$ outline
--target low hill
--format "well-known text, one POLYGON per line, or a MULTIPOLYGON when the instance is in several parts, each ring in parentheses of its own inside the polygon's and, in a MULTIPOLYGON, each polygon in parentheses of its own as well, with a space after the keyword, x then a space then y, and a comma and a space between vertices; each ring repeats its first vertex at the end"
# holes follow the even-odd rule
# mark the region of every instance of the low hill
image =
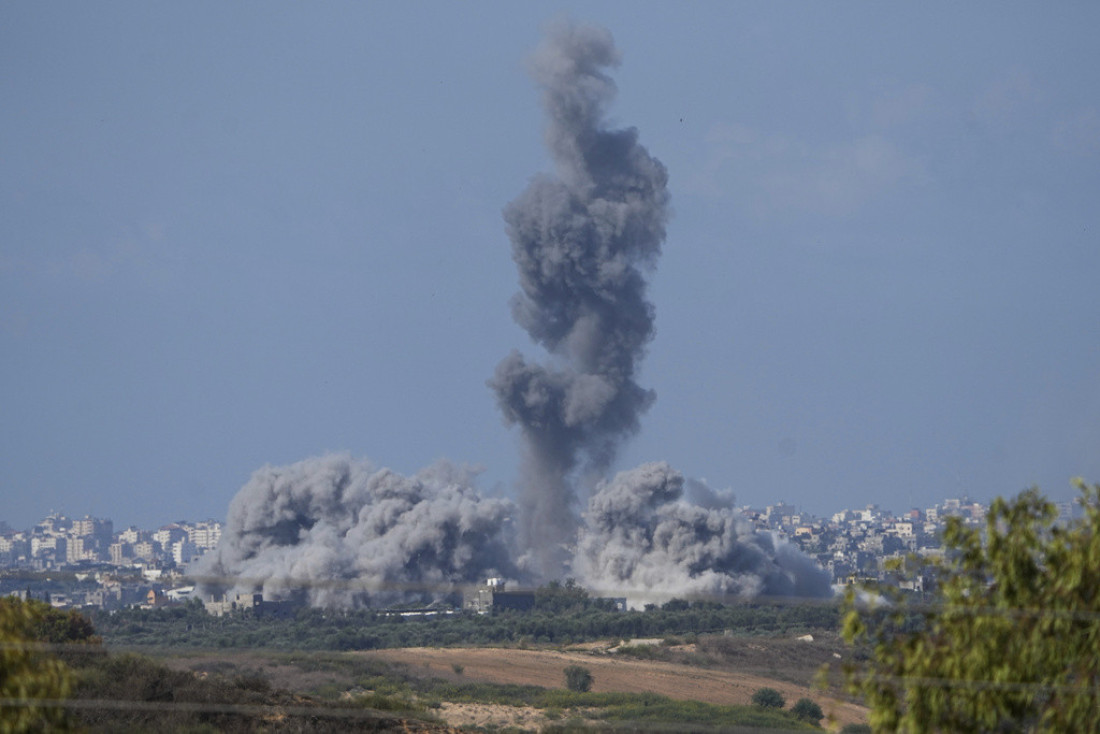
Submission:
MULTIPOLYGON (((867 722, 867 709, 855 704, 834 699, 811 687, 809 682, 817 668, 812 662, 803 663, 797 677, 805 679, 804 683, 781 680, 754 672, 740 672, 723 668, 707 668, 680 663, 640 659, 627 655, 608 652, 607 648, 562 650, 483 648, 410 648, 373 651, 354 654, 406 665, 410 674, 458 681, 541 686, 558 689, 564 685, 563 670, 570 665, 581 665, 593 672, 593 692, 653 693, 678 700, 689 700, 721 705, 750 705, 753 692, 764 687, 776 688, 791 703, 804 697, 814 700, 841 725, 867 722)), ((748 640, 739 642, 760 648, 755 663, 745 666, 760 671, 760 661, 767 663, 769 640, 748 640)), ((691 654, 691 646, 683 646, 678 652, 691 654)), ((474 723, 449 719, 448 724, 474 723)), ((811 646, 801 643, 808 654, 811 646)), ((776 646, 787 648, 786 640, 776 646)), ((491 722, 477 721, 481 726, 491 722)))

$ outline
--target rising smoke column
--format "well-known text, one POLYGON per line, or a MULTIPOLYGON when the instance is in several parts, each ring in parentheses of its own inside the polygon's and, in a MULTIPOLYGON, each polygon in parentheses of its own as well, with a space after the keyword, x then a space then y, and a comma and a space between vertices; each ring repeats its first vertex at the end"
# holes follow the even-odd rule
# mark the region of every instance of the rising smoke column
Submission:
POLYGON ((617 89, 604 70, 619 63, 619 56, 608 30, 566 23, 555 27, 534 55, 530 73, 543 92, 543 104, 550 120, 545 138, 555 164, 555 175, 540 175, 503 211, 522 288, 512 302, 513 318, 554 357, 553 366, 534 364, 515 351, 501 362, 489 383, 507 423, 520 425, 524 442, 520 502, 521 540, 533 555, 534 569, 545 577, 559 576, 567 556, 562 544, 571 541, 577 524, 574 512, 576 475, 597 476, 607 470, 621 442, 638 430, 640 416, 656 397, 635 382, 635 369, 654 333, 652 305, 646 300, 646 283, 641 270, 653 265, 665 236, 668 198, 666 169, 638 143, 636 129, 607 130, 603 124, 604 109, 617 89))
POLYGON ((655 395, 635 382, 636 367, 653 335, 653 307, 646 299, 644 272, 658 258, 668 216, 665 168, 638 144, 636 130, 605 130, 602 116, 616 89, 603 70, 618 63, 617 52, 606 30, 561 24, 538 50, 531 65, 550 120, 546 139, 556 166, 555 175, 539 175, 504 212, 522 287, 512 303, 515 318, 551 355, 550 366, 531 363, 516 351, 502 361, 490 383, 506 421, 520 426, 524 443, 520 502, 521 540, 530 555, 519 564, 508 542, 513 503, 478 496, 470 472, 442 462, 409 478, 345 456, 326 456, 257 471, 232 501, 219 547, 199 561, 193 575, 226 579, 222 586, 240 592, 262 591, 267 599, 285 598, 307 581, 308 601, 317 606, 380 604, 436 596, 454 585, 476 583, 492 576, 528 581, 525 571, 556 579, 568 563, 581 581, 597 590, 648 594, 829 595, 828 576, 812 560, 770 533, 760 533, 732 510, 732 498, 687 482, 665 464, 648 464, 597 485, 578 529, 575 484, 605 476, 622 441, 634 433, 655 395))
MULTIPOLYGON (((769 532, 756 530, 741 514, 717 501, 704 506, 684 501, 685 479, 665 463, 651 463, 617 474, 612 480, 600 484, 590 499, 579 534, 573 569, 579 580, 589 588, 631 597, 633 603, 679 595, 701 595, 829 597, 832 593, 830 575, 796 547, 769 532)), ((723 499, 711 493, 714 500, 723 499)))
POLYGON ((193 575, 233 579, 222 586, 240 592, 262 591, 266 600, 282 598, 305 585, 310 604, 341 607, 431 598, 450 585, 476 583, 490 576, 513 577, 512 553, 503 540, 513 507, 508 500, 482 498, 472 487, 470 472, 442 461, 409 478, 339 454, 308 459, 285 467, 265 467, 257 471, 232 500, 219 546, 201 559, 193 575))

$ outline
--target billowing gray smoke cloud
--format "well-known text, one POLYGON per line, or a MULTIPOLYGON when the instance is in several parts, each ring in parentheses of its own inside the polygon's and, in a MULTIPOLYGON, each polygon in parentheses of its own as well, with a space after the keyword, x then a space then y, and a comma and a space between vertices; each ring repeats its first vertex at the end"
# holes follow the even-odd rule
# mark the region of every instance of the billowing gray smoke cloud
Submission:
POLYGON ((826 597, 831 595, 830 575, 796 547, 768 532, 757 531, 744 517, 730 507, 705 507, 683 501, 685 479, 665 463, 650 463, 620 474, 600 485, 590 499, 579 536, 573 570, 587 587, 629 595, 633 603, 676 595, 707 594, 746 596, 764 595, 826 597))
POLYGON ((266 599, 277 599, 305 586, 310 604, 318 606, 346 606, 430 597, 432 593, 418 594, 419 589, 440 590, 452 584, 475 583, 489 576, 513 576, 513 566, 503 538, 513 506, 508 500, 482 498, 472 487, 470 471, 441 462, 409 478, 339 454, 305 460, 286 467, 266 467, 256 472, 232 500, 220 545, 193 570, 193 575, 237 578, 236 591, 262 590, 266 599))
POLYGON ((635 382, 636 367, 655 331, 643 271, 654 264, 664 239, 668 200, 665 168, 638 144, 636 130, 605 130, 602 115, 616 88, 604 71, 619 61, 611 36, 605 30, 569 24, 556 27, 534 57, 531 71, 542 89, 549 120, 547 139, 557 174, 538 176, 504 212, 522 288, 512 304, 515 318, 551 355, 552 367, 530 363, 516 351, 502 361, 490 383, 506 421, 521 427, 524 444, 520 505, 520 560, 505 540, 515 538, 509 521, 516 508, 506 500, 481 498, 472 487, 470 473, 443 462, 410 478, 343 456, 328 456, 258 471, 232 501, 220 545, 193 573, 234 579, 237 591, 262 590, 268 599, 284 597, 305 584, 313 605, 346 606, 409 600, 420 589, 442 589, 495 576, 527 581, 527 571, 546 579, 559 578, 567 568, 588 586, 621 594, 633 589, 648 594, 824 595, 829 593, 828 575, 793 547, 753 528, 731 509, 733 496, 688 482, 664 464, 648 464, 597 486, 579 528, 574 486, 604 478, 622 441, 636 431, 655 395, 635 382))
POLYGON ((532 364, 516 351, 501 362, 490 382, 507 423, 521 426, 524 443, 520 501, 521 539, 533 556, 534 571, 551 578, 559 576, 567 559, 564 547, 575 534, 574 488, 578 472, 591 478, 606 472, 622 440, 638 430, 639 418, 655 397, 635 382, 635 368, 653 334, 653 307, 647 300, 642 268, 653 265, 664 239, 668 200, 666 169, 638 143, 636 129, 608 130, 603 125, 604 108, 615 94, 615 84, 603 71, 620 59, 609 32, 601 28, 564 23, 555 27, 536 53, 530 66, 549 118, 546 140, 556 166, 556 176, 540 175, 503 211, 522 289, 512 302, 514 319, 555 357, 555 367, 532 364))

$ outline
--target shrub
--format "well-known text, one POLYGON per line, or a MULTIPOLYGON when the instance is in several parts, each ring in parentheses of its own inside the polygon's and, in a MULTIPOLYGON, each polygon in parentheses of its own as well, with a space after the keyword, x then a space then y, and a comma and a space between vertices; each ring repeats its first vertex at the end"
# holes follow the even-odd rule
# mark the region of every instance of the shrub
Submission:
POLYGON ((247 691, 251 691, 259 693, 266 693, 271 691, 272 687, 269 679, 262 672, 258 671, 251 671, 243 672, 233 677, 232 684, 238 688, 247 691))
POLYGON ((25 705, 0 707, 0 731, 13 732, 46 731, 67 728, 68 718, 65 710, 47 703, 67 696, 71 690, 73 676, 68 666, 35 644, 48 640, 53 621, 66 619, 44 602, 35 600, 23 601, 13 597, 0 600, 0 698, 20 701, 25 705))
POLYGON ((786 703, 785 699, 781 693, 775 689, 768 687, 757 690, 751 698, 753 705, 763 708, 783 708, 786 703))
POLYGON ((875 730, 980 731, 1028 730, 1041 732, 1100 731, 1100 708, 1097 703, 1100 657, 1096 655, 1100 624, 1100 487, 1077 480, 1084 517, 1062 523, 1058 506, 1032 487, 1011 499, 998 498, 991 503, 983 523, 973 526, 950 516, 943 532, 944 555, 935 561, 915 557, 891 560, 890 571, 906 581, 934 572, 937 583, 932 598, 916 605, 896 587, 869 587, 882 601, 873 605, 856 602, 863 594, 849 590, 842 636, 869 651, 870 663, 846 669, 846 689, 861 695, 870 709, 869 722, 875 730))
POLYGON ((613 651, 617 654, 629 656, 640 659, 654 660, 663 658, 664 654, 656 646, 647 644, 636 644, 634 645, 621 645, 613 651))
POLYGON ((572 665, 565 668, 564 672, 567 688, 572 691, 579 692, 586 692, 590 690, 593 681, 593 677, 591 673, 587 668, 577 665, 572 665))
POLYGON ((809 698, 800 698, 793 706, 791 710, 799 719, 817 724, 824 716, 824 712, 818 704, 809 698))

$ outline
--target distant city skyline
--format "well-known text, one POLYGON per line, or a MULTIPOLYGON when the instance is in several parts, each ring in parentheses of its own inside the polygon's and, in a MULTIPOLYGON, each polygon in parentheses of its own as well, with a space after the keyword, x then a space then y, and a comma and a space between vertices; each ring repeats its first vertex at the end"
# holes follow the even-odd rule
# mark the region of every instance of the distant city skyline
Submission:
MULTIPOLYGON (((78 581, 96 580, 94 587, 55 585, 51 601, 56 606, 91 606, 112 609, 135 604, 147 606, 182 603, 196 596, 193 574, 209 578, 212 570, 204 563, 219 552, 224 525, 217 521, 171 523, 156 530, 136 528, 115 531, 109 518, 73 518, 50 516, 30 530, 0 533, 0 569, 13 568, 46 574, 56 570, 78 571, 78 581)), ((830 581, 831 594, 846 584, 872 579, 919 592, 935 581, 934 570, 905 581, 890 573, 890 560, 913 554, 932 559, 944 553, 942 533, 946 517, 956 516, 969 525, 983 525, 989 505, 966 498, 946 498, 933 507, 896 514, 874 505, 863 509, 844 509, 824 518, 799 513, 794 506, 781 503, 745 513, 739 534, 743 535, 762 530, 781 536, 788 550, 814 564, 830 581)), ((255 591, 273 578, 274 599, 284 598, 287 585, 309 591, 313 581, 328 589, 343 582, 348 592, 357 583, 372 587, 364 578, 329 578, 324 572, 306 577, 273 576, 269 573, 243 573, 246 583, 237 585, 235 593, 200 595, 209 613, 219 615, 260 599, 273 600, 255 591)), ((700 592, 686 578, 683 585, 668 585, 665 576, 645 579, 623 579, 624 583, 590 587, 627 593, 636 607, 652 595, 667 596, 700 592)), ((311 604, 356 606, 366 599, 353 596, 313 598, 311 604)), ((0 593, 25 593, 22 577, 0 577, 0 593)), ((373 588, 408 589, 410 585, 393 579, 378 579, 373 588)), ((501 587, 505 578, 466 578, 466 583, 501 587)), ((1057 508, 1063 520, 1081 516, 1063 505, 1057 508)), ((750 587, 740 590, 751 596, 761 590, 750 587)), ((222 571, 221 576, 231 580, 239 575, 222 571)), ((566 577, 573 579, 576 569, 566 569, 566 577)), ((440 588, 453 589, 453 578, 440 588)), ((296 603, 303 603, 306 597, 296 596, 296 603)), ((780 593, 790 597, 793 588, 780 593)))
MULTIPOLYGON (((798 513, 820 520, 828 520, 835 514, 847 512, 857 512, 874 509, 885 516, 894 517, 901 517, 914 510, 924 513, 930 510, 957 507, 961 504, 965 506, 976 504, 987 507, 995 497, 985 499, 962 495, 957 497, 944 497, 937 501, 926 506, 918 506, 903 508, 888 507, 874 501, 860 506, 840 507, 821 513, 812 512, 796 503, 786 502, 780 499, 765 505, 736 504, 731 508, 743 512, 764 512, 769 508, 794 508, 798 513)), ((62 510, 52 510, 24 527, 18 527, 0 515, 0 527, 7 525, 11 532, 26 532, 50 518, 61 518, 76 522, 87 520, 98 520, 110 522, 114 525, 116 534, 131 528, 148 531, 174 525, 197 525, 211 522, 221 524, 225 523, 225 517, 184 517, 146 525, 131 523, 115 523, 114 518, 105 513, 69 513, 62 510)), ((1064 505, 1068 502, 1062 501, 1055 504, 1064 505)))
MULTIPOLYGON (((948 502, 964 501, 988 505, 997 497, 1010 498, 1029 487, 1023 487, 1013 492, 995 493, 985 497, 965 493, 954 496, 945 496, 925 504, 891 504, 871 498, 862 504, 832 508, 820 503, 815 503, 816 510, 800 502, 791 502, 781 497, 765 502, 750 503, 741 501, 740 496, 734 496, 730 507, 742 511, 764 511, 767 507, 788 505, 796 508, 799 512, 821 519, 826 519, 835 513, 876 508, 889 515, 900 516, 912 510, 926 511, 941 506, 948 502)), ((114 521, 114 517, 108 512, 84 511, 72 512, 62 508, 51 508, 23 526, 0 514, 0 528, 6 525, 14 532, 29 530, 47 518, 60 517, 75 520, 91 518, 114 521)), ((224 523, 227 514, 199 516, 185 513, 181 517, 154 519, 147 523, 122 521, 117 524, 118 528, 131 528, 148 529, 183 523, 215 522, 224 523)), ((1069 504, 1075 506, 1078 495, 1075 489, 1065 496, 1056 496, 1039 488, 1050 501, 1060 505, 1069 504)))
POLYGON ((24 527, 54 508, 148 527, 180 516, 221 517, 253 472, 336 451, 409 475, 442 459, 483 468, 476 486, 485 495, 515 497, 522 446, 516 430, 504 425, 487 381, 512 349, 541 364, 548 356, 513 320, 510 301, 520 286, 501 210, 553 164, 544 145, 545 116, 526 64, 550 20, 566 16, 608 28, 621 54, 607 124, 637 128, 639 142, 667 168, 673 216, 648 290, 657 329, 633 378, 657 396, 610 472, 659 460, 753 507, 786 500, 820 516, 832 507, 928 505, 944 496, 1008 497, 1033 484, 1058 502, 1076 497, 1070 477, 1100 482, 1100 289, 1100 46, 1100 5, 701 3, 695 5, 486 2, 476 13, 456 4, 145 4, 0 4, 0 376, 0 518, 24 527))

